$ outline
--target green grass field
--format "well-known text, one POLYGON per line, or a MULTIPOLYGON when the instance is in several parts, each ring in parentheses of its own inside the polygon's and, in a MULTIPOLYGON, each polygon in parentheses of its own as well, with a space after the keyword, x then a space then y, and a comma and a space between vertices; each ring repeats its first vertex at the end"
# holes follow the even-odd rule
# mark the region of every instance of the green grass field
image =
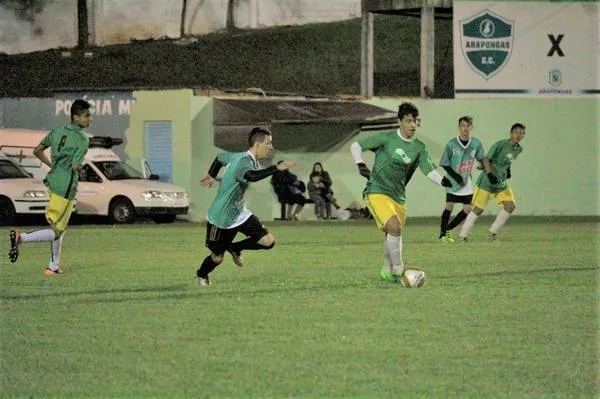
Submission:
POLYGON ((19 261, 13 265, 6 258, 8 228, 0 229, 1 335, 1 397, 12 397, 327 398, 592 398, 600 394, 598 331, 599 278, 597 221, 571 223, 523 221, 514 218, 501 233, 502 243, 493 245, 485 240, 487 220, 479 220, 470 243, 441 244, 437 242, 437 220, 410 220, 404 235, 406 262, 425 269, 430 280, 422 289, 405 289, 378 279, 383 238, 371 222, 266 223, 278 242, 272 251, 246 252, 244 268, 236 268, 229 257, 211 276, 213 286, 200 288, 192 277, 204 254, 204 225, 73 226, 67 233, 63 253, 64 277, 42 278, 49 251, 47 243, 24 246, 19 261))

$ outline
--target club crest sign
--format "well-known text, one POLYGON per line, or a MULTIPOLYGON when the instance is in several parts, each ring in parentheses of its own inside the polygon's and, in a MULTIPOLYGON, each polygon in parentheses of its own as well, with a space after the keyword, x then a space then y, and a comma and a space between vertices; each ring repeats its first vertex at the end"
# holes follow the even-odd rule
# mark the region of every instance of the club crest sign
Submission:
POLYGON ((508 62, 512 53, 514 33, 514 22, 507 19, 489 10, 485 10, 467 20, 460 20, 461 47, 466 60, 474 71, 487 80, 488 80, 501 71, 508 62))

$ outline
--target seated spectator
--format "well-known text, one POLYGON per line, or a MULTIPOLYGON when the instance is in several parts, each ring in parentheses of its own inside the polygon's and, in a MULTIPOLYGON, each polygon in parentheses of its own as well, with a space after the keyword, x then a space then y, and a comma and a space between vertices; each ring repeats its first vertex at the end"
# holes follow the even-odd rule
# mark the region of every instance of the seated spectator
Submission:
POLYGON ((332 204, 336 210, 340 209, 336 199, 333 195, 331 178, 328 172, 324 170, 320 162, 316 162, 313 166, 313 168, 309 178, 308 192, 315 205, 315 214, 318 218, 329 219, 332 215, 331 208, 332 204))
MULTIPOLYGON (((288 204, 286 219, 289 220, 298 220, 298 215, 306 203, 306 199, 304 195, 306 188, 305 184, 294 174, 288 170, 278 171, 271 176, 271 183, 280 203, 288 204)), ((278 164, 282 162, 284 161, 278 161, 278 164)))

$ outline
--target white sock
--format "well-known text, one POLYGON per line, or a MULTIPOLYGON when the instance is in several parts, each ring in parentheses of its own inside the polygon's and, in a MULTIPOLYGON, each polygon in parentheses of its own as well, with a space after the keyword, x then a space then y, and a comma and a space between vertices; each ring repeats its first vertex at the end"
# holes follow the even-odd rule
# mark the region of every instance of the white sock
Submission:
POLYGON ((495 234, 496 234, 501 227, 505 224, 511 215, 511 214, 506 211, 506 210, 502 209, 497 216, 494 221, 489 230, 490 233, 495 234))
POLYGON ((56 237, 55 236, 55 232, 51 229, 41 229, 43 230, 38 230, 26 233, 22 233, 20 236, 23 243, 28 242, 54 241, 56 237))
POLYGON ((386 244, 389 252, 389 256, 392 266, 392 273, 400 275, 404 272, 404 265, 402 259, 402 236, 394 236, 390 234, 387 234, 386 239, 386 244))
POLYGON ((383 245, 384 251, 384 268, 387 272, 391 274, 392 272, 392 263, 390 259, 387 241, 387 237, 383 243, 385 244, 383 245))
POLYGON ((60 258, 62 243, 65 233, 63 232, 59 238, 51 241, 51 257, 49 263, 49 268, 55 271, 59 269, 60 265, 60 258))
POLYGON ((470 231, 474 225, 476 220, 479 216, 472 212, 470 212, 467 216, 461 228, 459 235, 460 238, 466 238, 470 232, 470 231))

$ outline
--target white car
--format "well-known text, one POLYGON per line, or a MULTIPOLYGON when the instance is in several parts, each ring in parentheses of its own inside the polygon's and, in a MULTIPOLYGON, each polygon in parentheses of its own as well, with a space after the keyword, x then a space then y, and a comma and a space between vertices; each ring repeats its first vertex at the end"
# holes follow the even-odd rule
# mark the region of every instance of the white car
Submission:
MULTIPOLYGON (((177 215, 187 215, 189 206, 189 198, 185 189, 179 186, 157 180, 158 176, 152 175, 148 172, 148 178, 123 161, 111 148, 122 143, 122 139, 116 138, 90 136, 90 147, 85 156, 80 175, 76 198, 77 202, 75 210, 78 215, 91 215, 108 216, 114 224, 133 223, 137 216, 148 216, 157 223, 169 223, 174 221, 177 215)), ((23 129, 0 129, 0 152, 23 163, 23 168, 35 177, 43 178, 50 169, 33 156, 33 150, 48 132, 23 129)), ((49 157, 51 150, 46 150, 49 157)))
POLYGON ((49 198, 47 188, 40 179, 35 179, 27 172, 16 163, 4 155, 0 151, 0 225, 13 225, 17 215, 44 214, 45 209, 49 202, 49 198))

